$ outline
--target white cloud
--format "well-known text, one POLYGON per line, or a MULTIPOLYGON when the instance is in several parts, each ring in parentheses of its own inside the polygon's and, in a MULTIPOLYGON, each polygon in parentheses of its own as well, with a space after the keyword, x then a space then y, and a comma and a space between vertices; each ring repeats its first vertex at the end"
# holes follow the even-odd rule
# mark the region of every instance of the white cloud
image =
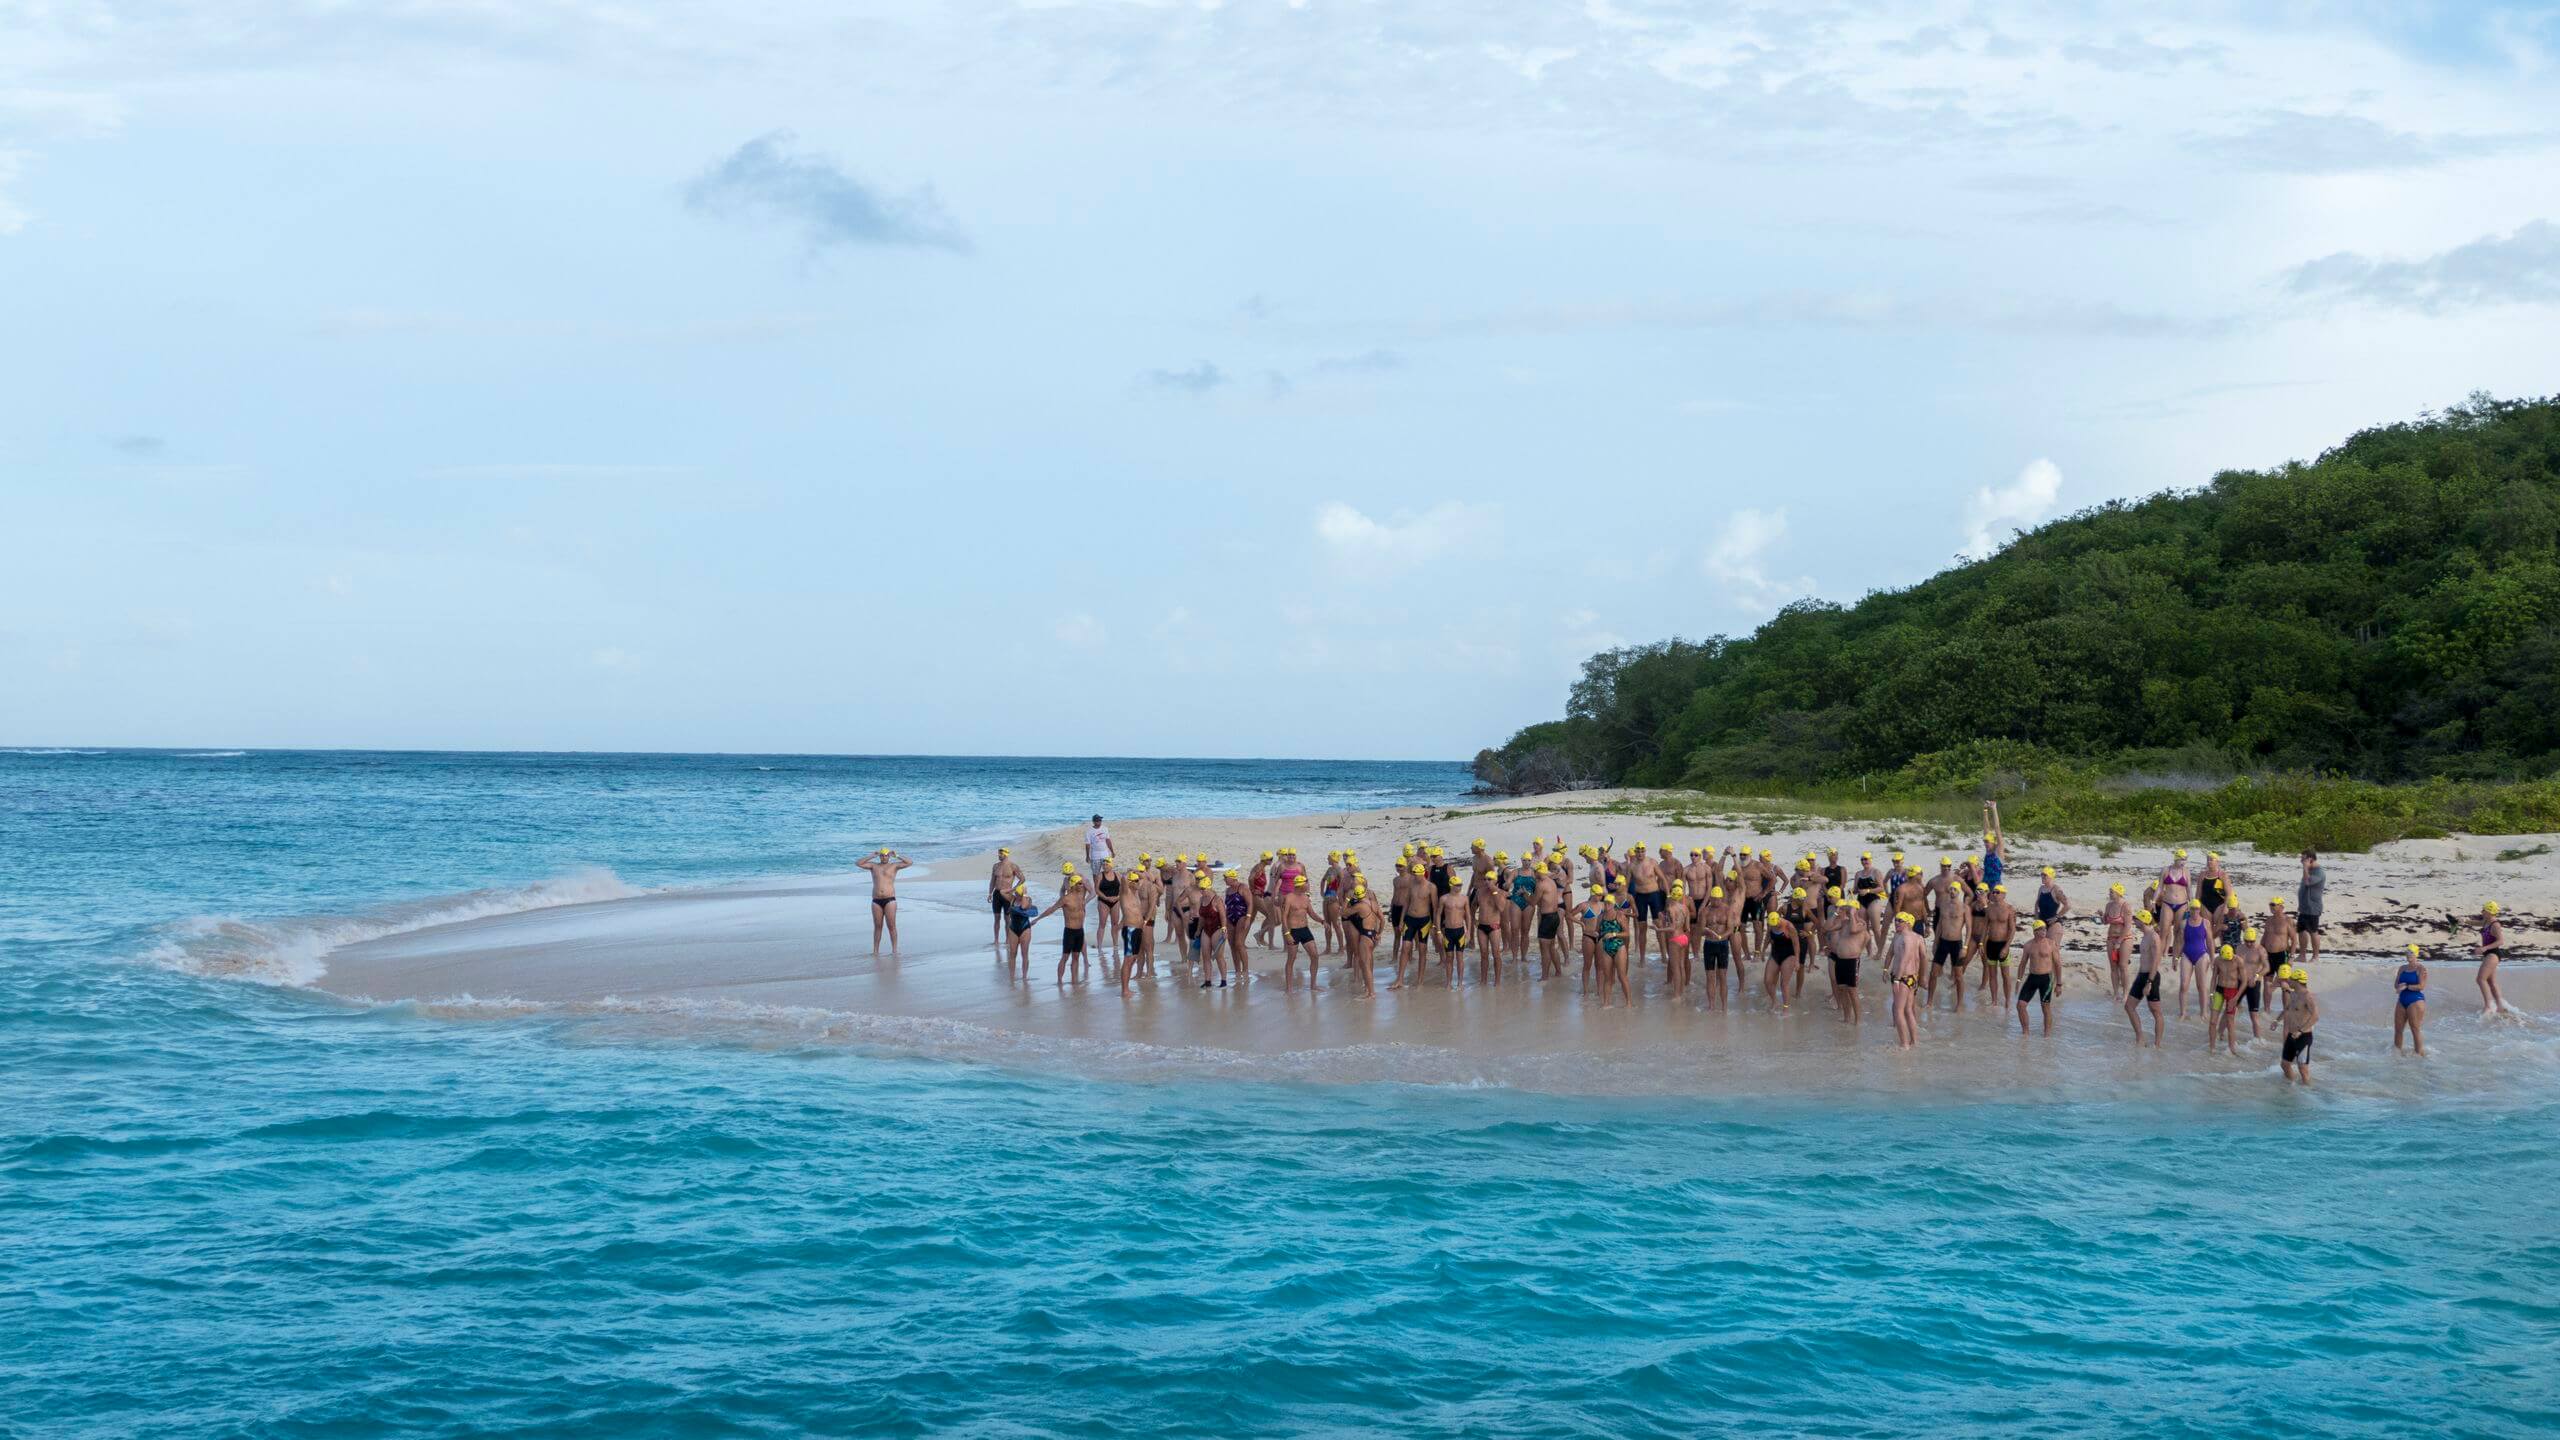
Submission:
POLYGON ((611 671, 628 672, 640 670, 648 665, 650 657, 643 653, 635 653, 618 646, 606 646, 594 650, 589 657, 589 663, 594 668, 611 671))
POLYGON ((1732 513, 1702 559, 1702 568, 1708 577, 1729 593, 1721 597, 1749 608, 1767 607, 1807 594, 1814 588, 1810 577, 1801 576, 1787 580, 1772 579, 1766 570, 1770 553, 1783 541, 1788 527, 1785 510, 1741 509, 1732 513))
POLYGON ((28 218, 27 212, 12 202, 7 192, 8 187, 19 177, 23 163, 23 153, 15 150, 0 149, 0 236, 14 235, 24 228, 28 218))
POLYGON ((320 582, 321 588, 331 595, 339 597, 350 597, 354 592, 354 580, 349 574, 331 574, 322 578, 320 582))
POLYGON ((1107 640, 1106 628, 1095 616, 1084 612, 1075 612, 1062 617, 1053 628, 1058 641, 1071 649, 1082 651, 1095 651, 1101 649, 1107 640))
POLYGON ((2026 465, 2011 483, 1977 488, 1967 505, 1967 536, 1963 554, 1972 560, 1986 557, 1999 547, 2009 531, 2031 527, 2052 514, 2057 507, 2062 475, 2051 460, 2039 457, 2026 465))
POLYGON ((1454 545, 1483 536, 1491 525, 1490 509, 1448 500, 1418 514, 1399 511, 1383 522, 1346 503, 1335 501, 1321 506, 1314 525, 1318 536, 1339 558, 1368 560, 1393 558, 1408 561, 1429 558, 1454 545))

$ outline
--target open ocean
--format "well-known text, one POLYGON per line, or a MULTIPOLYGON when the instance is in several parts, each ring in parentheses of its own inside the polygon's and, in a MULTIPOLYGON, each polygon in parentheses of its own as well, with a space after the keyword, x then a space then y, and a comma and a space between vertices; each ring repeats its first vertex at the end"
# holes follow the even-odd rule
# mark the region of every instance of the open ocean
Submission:
POLYGON ((2560 1428, 2560 1060, 2543 1021, 2487 1045, 2440 1021, 2425 1086, 2291 1093, 2258 1078, 1917 1095, 1587 1098, 1496 1088, 1106 1078, 820 1043, 762 1043, 551 1016, 457 1019, 347 1003, 295 987, 330 945, 452 918, 662 886, 839 873, 875 843, 952 855, 1091 813, 1261 815, 1457 801, 1463 766, 1392 763, 0 750, 0 1433, 10 1436, 977 1435, 1895 1435, 2548 1435, 2560 1428))

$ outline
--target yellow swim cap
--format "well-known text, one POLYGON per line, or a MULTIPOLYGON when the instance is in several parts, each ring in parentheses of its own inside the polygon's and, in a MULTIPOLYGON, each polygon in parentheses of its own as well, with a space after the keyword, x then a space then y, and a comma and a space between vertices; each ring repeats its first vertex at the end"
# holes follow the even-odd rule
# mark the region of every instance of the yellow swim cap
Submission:
POLYGON ((1943 855, 1939 857, 1938 863, 1942 867, 1947 867, 1952 865, 1952 861, 1950 857, 1943 855))
POLYGON ((2055 873, 2054 867, 2046 866, 2041 869, 2040 874, 2046 877, 2052 877, 2055 873))
POLYGON ((1307 888, 1308 884, 1308 878, 1303 874, 1298 874, 1294 879, 1294 888, 1303 889, 1307 888))
POLYGON ((1206 889, 1212 888, 1212 882, 1209 876, 1203 875, 1197 880, 1197 888, 1206 889))
POLYGON ((2173 859, 2183 860, 2188 857, 2188 851, 2182 848, 2173 851, 2173 859))
POLYGON ((1896 912, 1896 920, 1905 925, 1911 925, 1915 923, 1913 916, 1907 912, 1896 912))
POLYGON ((2219 947, 2218 954, 2223 957, 2231 957, 2236 953, 2233 946, 2226 944, 2219 947))
POLYGON ((2407 953, 2413 958, 2419 957, 2420 953, 2420 946, 2415 943, 2410 943, 2405 946, 2407 953))
POLYGON ((889 847, 880 847, 876 853, 882 856, 886 856, 892 853, 889 847))
POLYGON ((2120 883, 2115 883, 2110 885, 2110 893, 2117 895, 2121 895, 2125 893, 2125 887, 2120 883))
POLYGON ((1365 885, 1354 885, 1352 893, 1354 899, 1363 898, 1368 894, 1365 885))
POLYGON ((2154 923, 2154 917, 2153 912, 2147 909, 2136 911, 2136 919, 2146 925, 2154 923))
POLYGON ((1684 883, 1676 882, 1670 887, 1670 894, 1677 896, 1685 896, 1687 892, 1684 883))
POLYGON ((1797 899, 1801 899, 1806 897, 1807 893, 1802 887, 1794 887, 1791 891, 1791 897, 1797 899))
POLYGON ((2497 901, 2492 900, 2483 902, 2483 914, 2494 916, 2500 913, 2500 907, 2497 901))
POLYGON ((1720 886, 1711 887, 1710 894, 1710 898, 1723 898, 1725 894, 1724 889, 1720 886))
POLYGON ((1014 884, 1012 888, 1015 892, 1023 892, 1027 887, 1026 882, 1017 880, 1014 884))
POLYGON ((1839 898, 1843 895, 1842 887, 1835 885, 1827 887, 1827 896, 1834 898, 1839 898))

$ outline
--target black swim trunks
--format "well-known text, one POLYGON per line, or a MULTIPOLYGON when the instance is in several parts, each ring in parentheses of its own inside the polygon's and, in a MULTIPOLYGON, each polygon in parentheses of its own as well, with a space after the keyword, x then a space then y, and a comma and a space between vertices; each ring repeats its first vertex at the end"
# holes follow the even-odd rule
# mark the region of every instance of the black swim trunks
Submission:
POLYGON ((1761 898, 1748 897, 1743 900, 1740 915, 1744 923, 1759 920, 1766 916, 1766 904, 1761 898))
POLYGON ((2313 1032, 2306 1031, 2298 1035, 2288 1037, 2284 1043, 2281 1057, 2284 1062, 2304 1062, 2313 1046, 2313 1032))
POLYGON ((2160 1000, 2160 972, 2152 971, 2133 976, 2128 994, 2129 1000, 2146 1000, 2156 1005, 2160 1000))
POLYGON ((1063 929, 1061 955, 1079 955, 1085 952, 1085 934, 1083 928, 1070 926, 1063 929))
POLYGON ((1406 942, 1418 941, 1424 938, 1428 929, 1428 922, 1426 918, 1409 914, 1402 917, 1400 931, 1402 937, 1406 942))
POLYGON ((1702 962, 1705 969, 1713 971, 1726 969, 1730 962, 1730 941, 1722 939, 1707 939, 1702 946, 1702 962))
POLYGON ((1541 939, 1553 939, 1559 934, 1560 916, 1553 911, 1540 915, 1538 921, 1537 936, 1541 939))
POLYGON ((1293 928, 1289 933, 1291 939, 1300 944, 1312 944, 1315 938, 1311 928, 1303 925, 1293 928))
POLYGON ((1858 985, 1859 959, 1849 957, 1834 957, 1832 962, 1833 978, 1836 984, 1853 987, 1858 985))
POLYGON ((1649 892, 1637 892, 1633 895, 1635 916, 1638 920, 1657 919, 1665 912, 1666 898, 1662 891, 1649 892))
POLYGON ((1940 966, 1961 962, 1964 948, 1961 942, 1943 938, 1934 942, 1931 966, 1940 966))
POLYGON ((1466 936, 1463 928, 1443 925, 1440 930, 1448 948, 1452 950, 1463 950, 1466 946, 1466 936))
POLYGON ((2022 1004, 2032 999, 2039 999, 2049 1004, 2054 997, 2054 977, 2050 974, 2029 974, 2022 979, 2017 995, 2017 1001, 2022 1004))
POLYGON ((1987 964, 1996 965, 2005 964, 2009 942, 2002 941, 1984 940, 1984 959, 1987 964))

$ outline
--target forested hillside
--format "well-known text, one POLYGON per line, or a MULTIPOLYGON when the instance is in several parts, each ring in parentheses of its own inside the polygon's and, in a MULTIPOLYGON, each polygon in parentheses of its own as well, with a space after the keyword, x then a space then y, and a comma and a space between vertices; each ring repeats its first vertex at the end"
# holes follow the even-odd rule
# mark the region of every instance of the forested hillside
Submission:
POLYGON ((1991 557, 1849 606, 1800 601, 1747 637, 1665 641, 1592 656, 1561 720, 1530 727, 1478 758, 1479 774, 1495 788, 1521 790, 1592 781, 1730 789, 1896 778, 1905 785, 2034 756, 2120 771, 2168 766, 2330 772, 2371 780, 2542 775, 2560 766, 2560 398, 2505 402, 2481 396, 2443 413, 2358 433, 2309 464, 2222 473, 2202 488, 2101 505, 2023 534, 1991 557))

